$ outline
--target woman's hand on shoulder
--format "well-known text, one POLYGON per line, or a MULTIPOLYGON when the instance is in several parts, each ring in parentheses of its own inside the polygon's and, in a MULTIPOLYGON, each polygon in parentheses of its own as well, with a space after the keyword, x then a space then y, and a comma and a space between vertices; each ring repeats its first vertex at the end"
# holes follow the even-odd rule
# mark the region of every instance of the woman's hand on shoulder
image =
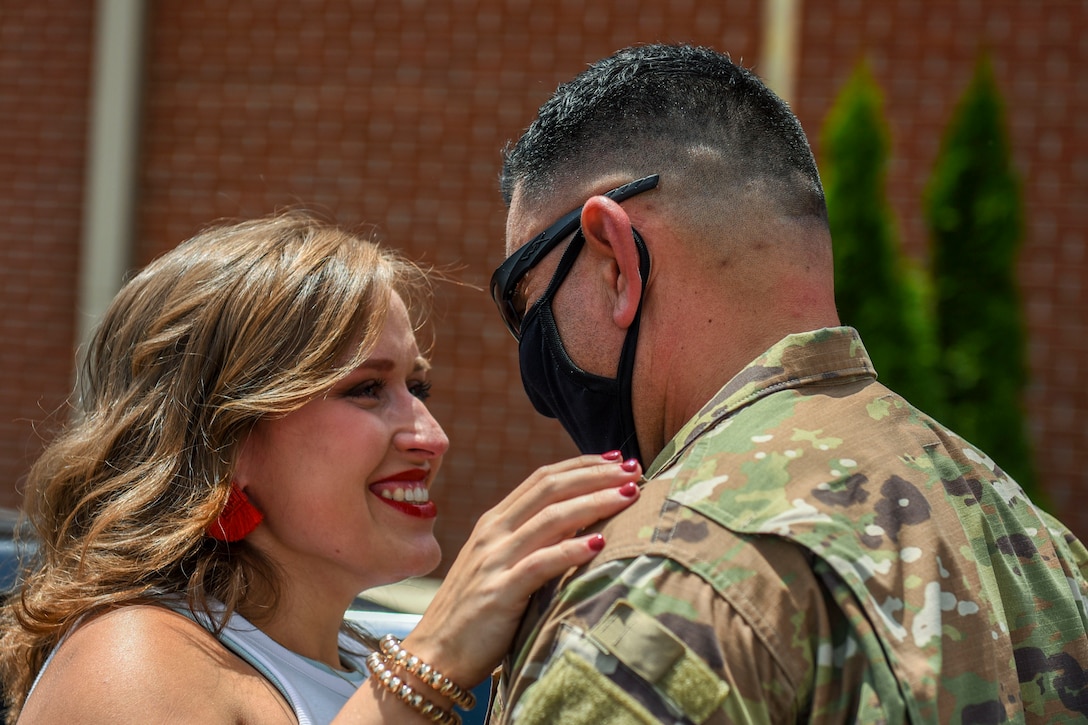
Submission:
POLYGON ((25 705, 19 720, 21 724, 70 722, 105 723, 192 722, 233 724, 261 717, 260 722, 297 722, 284 701, 262 676, 230 652, 196 622, 163 607, 150 605, 127 605, 92 618, 74 630, 57 651, 25 705))
POLYGON ((482 515, 423 617, 405 643, 407 648, 461 684, 472 687, 489 675, 507 651, 531 594, 553 577, 590 561, 605 544, 598 534, 580 534, 583 529, 626 508, 638 499, 641 468, 636 460, 622 461, 618 452, 601 456, 582 456, 540 468, 495 507, 482 515))

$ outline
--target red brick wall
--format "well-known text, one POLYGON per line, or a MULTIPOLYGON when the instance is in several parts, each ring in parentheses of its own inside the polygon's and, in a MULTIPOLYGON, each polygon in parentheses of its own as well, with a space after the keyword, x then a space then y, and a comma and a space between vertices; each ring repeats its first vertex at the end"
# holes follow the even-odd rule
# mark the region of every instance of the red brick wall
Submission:
POLYGON ((61 0, 1 1, 0 6, 0 506, 15 506, 21 498, 17 491, 50 428, 46 418, 59 410, 62 423, 66 409, 62 408, 71 387, 83 176, 93 4, 61 0))
POLYGON ((159 2, 152 22, 138 259, 147 259, 213 218, 264 214, 279 207, 300 204, 328 212, 343 223, 374 223, 386 241, 429 263, 464 266, 458 277, 472 287, 443 286, 432 407, 453 442, 436 494, 441 513, 437 532, 447 554, 456 553, 479 513, 539 465, 577 452, 556 423, 534 414, 522 392, 514 344, 500 322, 485 290, 492 270, 502 259, 504 211, 497 189, 501 145, 518 135, 557 84, 618 47, 649 38, 717 44, 724 38, 735 55, 753 56, 758 17, 756 2, 722 4, 645 2, 622 14, 598 4, 584 12, 559 11, 560 3, 481 2, 356 2, 349 13, 345 3, 274 3, 159 2))
MULTIPOLYGON (((462 266, 463 285, 442 288, 433 408, 454 444, 439 487, 440 536, 448 555, 457 550, 478 513, 539 464, 574 452, 556 423, 535 416, 521 391, 513 346, 482 289, 501 257, 504 212, 495 188, 502 144, 518 134, 556 85, 598 58, 632 42, 679 41, 713 45, 752 65, 760 52, 762 2, 750 0, 711 3, 695 0, 581 3, 442 0, 391 2, 207 1, 159 0, 149 15, 136 260, 143 263, 213 220, 261 215, 285 206, 308 206, 347 224, 373 223, 384 239, 426 263, 462 266)), ((795 109, 815 142, 827 108, 857 60, 867 56, 886 93, 895 146, 889 186, 908 248, 919 257, 926 253, 919 198, 946 123, 983 43, 992 48, 1001 86, 1008 100, 1017 162, 1024 174, 1030 226, 1021 270, 1032 333, 1032 427, 1046 484, 1059 511, 1086 535, 1088 518, 1068 505, 1088 484, 1072 453, 1088 444, 1080 419, 1088 410, 1088 398, 1075 384, 1080 365, 1088 365, 1080 281, 1088 279, 1083 258, 1088 222, 1085 203, 1088 88, 1076 71, 1087 59, 1076 29, 1086 25, 1082 3, 957 0, 808 1, 804 8, 795 109)), ((31 425, 60 402, 68 388, 91 19, 82 0, 43 2, 13 15, 14 0, 0 0, 0 89, 0 203, 10 205, 0 230, 5 375, 0 380, 0 474, 8 482, 24 472, 31 425), (18 262, 23 238, 49 232, 48 256, 18 262), (29 322, 28 293, 31 274, 55 276, 34 281, 35 299, 50 299, 40 322, 29 322), (49 352, 36 348, 51 329, 49 352)))

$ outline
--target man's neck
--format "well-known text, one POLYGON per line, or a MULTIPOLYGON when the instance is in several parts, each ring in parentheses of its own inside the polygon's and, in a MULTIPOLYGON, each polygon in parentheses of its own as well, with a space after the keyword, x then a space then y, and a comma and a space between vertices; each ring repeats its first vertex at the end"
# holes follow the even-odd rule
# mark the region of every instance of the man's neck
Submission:
POLYGON ((762 324, 724 324, 704 324, 712 317, 701 316, 702 325, 676 320, 666 327, 670 332, 664 340, 652 327, 646 340, 640 340, 640 347, 645 344, 646 362, 636 368, 635 416, 644 465, 648 465, 685 424, 689 421, 731 380, 761 355, 787 335, 840 325, 836 314, 825 310, 820 315, 814 306, 804 314, 744 318, 762 324))

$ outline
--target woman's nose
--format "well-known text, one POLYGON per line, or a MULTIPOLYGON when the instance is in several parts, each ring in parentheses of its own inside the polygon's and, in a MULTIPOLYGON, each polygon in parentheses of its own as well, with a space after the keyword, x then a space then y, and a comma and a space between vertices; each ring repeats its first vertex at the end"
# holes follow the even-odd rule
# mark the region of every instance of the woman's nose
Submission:
POLYGON ((427 458, 442 457, 449 448, 449 440, 441 426, 421 400, 414 400, 412 407, 412 415, 408 424, 396 434, 395 442, 398 448, 405 452, 413 452, 425 454, 427 458))

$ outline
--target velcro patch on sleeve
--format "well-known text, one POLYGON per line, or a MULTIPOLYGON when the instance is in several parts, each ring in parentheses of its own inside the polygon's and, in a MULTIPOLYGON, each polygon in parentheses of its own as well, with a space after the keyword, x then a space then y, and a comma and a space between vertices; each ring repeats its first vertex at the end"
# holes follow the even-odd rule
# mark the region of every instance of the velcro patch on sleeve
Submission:
POLYGON ((593 723, 597 725, 655 725, 658 721, 641 704, 574 652, 566 651, 551 665, 541 679, 527 689, 518 708, 517 722, 521 725, 553 725, 557 723, 593 723))
POLYGON ((697 725, 703 722, 720 706, 730 692, 730 686, 717 676, 710 667, 667 628, 650 615, 634 608, 626 600, 618 600, 590 633, 590 637, 595 643, 649 683, 697 725))

